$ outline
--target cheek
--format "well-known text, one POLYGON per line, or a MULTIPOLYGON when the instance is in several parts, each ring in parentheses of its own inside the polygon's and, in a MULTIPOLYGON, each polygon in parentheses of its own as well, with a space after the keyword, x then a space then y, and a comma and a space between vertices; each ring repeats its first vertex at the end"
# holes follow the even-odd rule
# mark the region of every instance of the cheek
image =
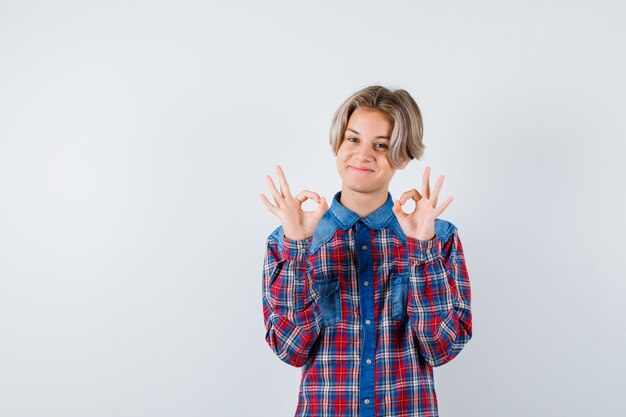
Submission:
POLYGON ((345 158, 349 157, 349 152, 347 148, 343 146, 341 147, 340 147, 337 153, 337 157, 343 159, 347 159, 345 158))

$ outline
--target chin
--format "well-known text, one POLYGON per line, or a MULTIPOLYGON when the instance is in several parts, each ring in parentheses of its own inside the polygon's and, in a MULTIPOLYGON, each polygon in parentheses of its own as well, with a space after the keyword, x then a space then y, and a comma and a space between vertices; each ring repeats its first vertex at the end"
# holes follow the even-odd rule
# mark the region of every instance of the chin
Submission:
POLYGON ((356 183, 352 181, 344 181, 343 186, 344 184, 345 188, 349 189, 356 192, 363 193, 370 193, 375 191, 380 188, 375 186, 371 184, 368 184, 356 183))

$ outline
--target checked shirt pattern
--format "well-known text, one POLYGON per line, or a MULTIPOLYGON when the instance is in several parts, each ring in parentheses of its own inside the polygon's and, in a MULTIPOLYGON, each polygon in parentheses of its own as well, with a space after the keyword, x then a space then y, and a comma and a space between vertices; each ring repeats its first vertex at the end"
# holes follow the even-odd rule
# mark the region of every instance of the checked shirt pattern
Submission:
POLYGON ((470 283, 458 230, 451 222, 435 219, 435 237, 428 242, 405 236, 392 210, 393 202, 390 194, 385 204, 364 219, 340 204, 338 192, 311 238, 298 241, 286 239, 280 226, 267 238, 263 270, 262 294, 266 341, 281 361, 303 368, 296 417, 437 417, 438 411, 432 368, 453 360, 470 339, 472 332, 470 283))

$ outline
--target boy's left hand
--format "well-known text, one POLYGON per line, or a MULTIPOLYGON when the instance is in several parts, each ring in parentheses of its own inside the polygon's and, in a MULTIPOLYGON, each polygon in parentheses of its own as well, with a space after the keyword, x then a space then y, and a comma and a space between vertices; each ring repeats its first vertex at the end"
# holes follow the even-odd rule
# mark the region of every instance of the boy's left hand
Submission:
POLYGON ((430 240, 435 237, 434 224, 435 219, 442 213, 453 200, 453 197, 448 197, 443 204, 437 207, 437 202, 444 179, 443 175, 439 177, 432 193, 430 191, 429 179, 430 171, 430 167, 426 166, 422 179, 422 192, 421 194, 415 189, 404 192, 399 199, 394 201, 394 205, 392 209, 396 216, 404 232, 408 237, 412 237, 421 240, 430 240), (405 213, 402 209, 402 207, 410 197, 415 201, 415 210, 411 213, 405 213))

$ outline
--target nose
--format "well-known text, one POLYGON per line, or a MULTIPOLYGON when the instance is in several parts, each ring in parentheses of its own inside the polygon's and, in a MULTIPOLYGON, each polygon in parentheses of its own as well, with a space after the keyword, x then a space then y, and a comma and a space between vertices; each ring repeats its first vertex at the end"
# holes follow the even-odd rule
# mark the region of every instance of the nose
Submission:
POLYGON ((365 161, 369 161, 371 160, 373 156, 373 151, 369 148, 371 147, 363 145, 358 147, 359 149, 357 150, 356 155, 357 156, 359 160, 365 161))

